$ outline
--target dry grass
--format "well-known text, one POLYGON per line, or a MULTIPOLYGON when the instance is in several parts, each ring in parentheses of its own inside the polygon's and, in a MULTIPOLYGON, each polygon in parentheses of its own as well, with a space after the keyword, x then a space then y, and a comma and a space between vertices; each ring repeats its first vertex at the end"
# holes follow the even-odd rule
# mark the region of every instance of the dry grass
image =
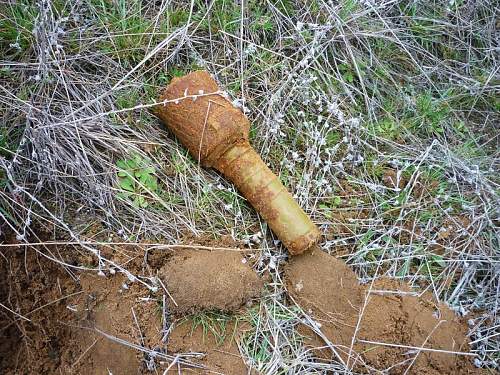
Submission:
POLYGON ((323 250, 343 256, 365 282, 385 275, 427 288, 463 316, 480 311, 469 320, 476 366, 498 368, 500 318, 498 314, 500 264, 498 239, 499 181, 498 170, 499 66, 495 32, 497 8, 494 1, 392 1, 254 0, 243 6, 234 1, 99 1, 8 1, 0 4, 0 116, 0 219, 23 241, 33 241, 41 226, 81 246, 99 259, 99 272, 117 266, 101 256, 87 236, 91 222, 102 222, 103 234, 125 240, 177 244, 186 233, 218 237, 227 234, 260 248, 259 271, 273 274, 272 293, 262 302, 255 337, 279 337, 267 358, 254 358, 255 348, 240 347, 248 362, 265 373, 321 373, 333 370, 316 361, 301 345, 293 328, 300 321, 311 322, 306 313, 287 306, 279 271, 288 254, 237 191, 214 171, 201 169, 161 126, 150 111, 159 91, 171 77, 200 67, 210 71, 252 120, 252 142, 267 163, 274 169, 326 235, 323 250), (137 186, 130 194, 119 184, 119 160, 137 160, 137 169, 153 168, 156 186, 137 186), (276 306, 287 313, 285 318, 276 316, 276 306))

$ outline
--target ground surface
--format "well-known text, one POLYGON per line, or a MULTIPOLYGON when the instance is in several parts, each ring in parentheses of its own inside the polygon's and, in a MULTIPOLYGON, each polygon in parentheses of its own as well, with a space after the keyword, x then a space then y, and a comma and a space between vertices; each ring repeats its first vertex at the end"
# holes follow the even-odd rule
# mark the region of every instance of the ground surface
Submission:
MULTIPOLYGON (((205 319, 217 319, 211 316, 195 315, 185 318, 188 312, 219 311, 226 313, 236 313, 244 306, 249 307, 253 299, 262 293, 261 280, 247 264, 244 256, 234 251, 180 250, 163 258, 162 269, 155 269, 158 259, 151 261, 152 270, 158 271, 163 284, 170 286, 161 293, 150 293, 120 274, 97 275, 93 273, 66 273, 52 261, 46 259, 31 248, 25 249, 13 246, 3 249, 9 256, 9 262, 2 261, 1 298, 17 309, 28 313, 20 319, 2 319, 0 328, 5 339, 2 343, 0 368, 1 374, 62 373, 91 374, 131 374, 146 373, 165 362, 162 372, 171 365, 171 372, 205 373, 241 374, 248 373, 239 353, 236 339, 245 324, 222 317, 220 332, 208 330, 205 319), (174 265, 182 273, 169 273, 168 278, 161 275, 174 265), (197 266, 186 273, 182 266, 197 266), (176 308, 166 309, 166 303, 176 308), (137 351, 140 347, 152 350, 137 351), (203 279, 209 273, 214 277, 203 279)), ((71 249, 53 246, 53 250, 58 252, 63 258, 72 257, 71 249)))
POLYGON ((432 352, 425 352, 425 348, 457 352, 469 352, 466 321, 457 317, 447 306, 440 304, 427 292, 420 295, 411 291, 408 287, 390 279, 380 279, 369 285, 360 285, 354 273, 344 263, 317 249, 312 253, 293 259, 286 268, 286 282, 288 290, 304 309, 311 309, 313 318, 319 322, 322 331, 329 343, 335 347, 337 353, 332 353, 319 337, 312 332, 311 345, 323 348, 319 356, 331 357, 337 355, 345 362, 360 362, 371 369, 392 368, 392 373, 403 373, 407 370, 411 373, 430 374, 453 373, 468 373, 473 370, 470 360, 457 356, 432 352), (397 343, 407 346, 399 348, 385 346, 397 343), (359 337, 358 343, 352 337, 359 337))
MULTIPOLYGON (((170 373, 194 373, 247 374, 249 370, 238 348, 252 330, 252 325, 245 313, 263 292, 262 281, 249 265, 244 249, 210 250, 191 248, 153 255, 143 263, 159 276, 163 290, 151 293, 121 274, 70 273, 38 253, 35 248, 21 246, 11 239, 15 246, 4 248, 3 255, 9 255, 9 262, 2 260, 1 298, 23 314, 2 320, 1 329, 6 340, 2 342, 0 370, 6 374, 36 373, 117 374, 137 374, 155 370, 170 373)), ((292 259, 285 267, 285 283, 292 299, 314 319, 312 331, 309 325, 298 325, 304 345, 312 350, 312 354, 326 364, 333 358, 361 372, 391 368, 391 373, 440 374, 445 373, 464 374, 476 372, 469 358, 455 352, 468 354, 467 324, 428 292, 419 295, 406 286, 389 279, 380 279, 369 285, 360 285, 354 272, 341 261, 318 249, 292 259), (406 346, 394 348, 390 344, 406 346)), ((50 248, 63 259, 74 258, 73 249, 54 246, 50 248)))
POLYGON ((173 362, 169 372, 202 372, 284 374, 368 373, 378 369, 387 373, 495 373, 500 365, 499 140, 499 104, 498 4, 492 0, 332 0, 171 0, 8 0, 0 2, 0 292, 1 372, 27 374, 132 372, 161 373, 173 362), (322 231, 322 241, 314 256, 291 259, 282 244, 234 186, 213 170, 202 168, 153 114, 161 91, 173 78, 198 69, 207 69, 236 106, 251 120, 250 143, 322 231))

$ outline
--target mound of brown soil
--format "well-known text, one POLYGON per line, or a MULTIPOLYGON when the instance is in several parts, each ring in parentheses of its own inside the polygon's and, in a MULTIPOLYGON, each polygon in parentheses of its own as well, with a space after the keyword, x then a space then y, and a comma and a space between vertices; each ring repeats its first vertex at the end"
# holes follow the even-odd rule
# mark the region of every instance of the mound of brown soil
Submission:
POLYGON ((228 251, 183 250, 176 253, 160 271, 160 277, 164 282, 168 291, 176 304, 170 304, 171 311, 178 316, 205 310, 216 310, 233 312, 237 310, 252 298, 257 297, 261 294, 263 283, 257 275, 238 252, 228 251))
MULTIPOLYGON (((108 375, 109 373, 130 375, 152 373, 146 369, 144 353, 123 343, 166 352, 180 354, 193 350, 206 353, 200 364, 224 373, 232 374, 247 373, 234 343, 217 345, 209 338, 204 342, 198 327, 189 338, 183 333, 188 323, 175 328, 168 343, 162 342, 162 312, 163 288, 153 295, 138 283, 130 283, 122 274, 99 276, 94 273, 73 272, 39 254, 34 247, 15 246, 15 240, 9 239, 13 246, 0 248, 0 319, 0 374, 56 374, 63 373, 108 375), (228 357, 220 352, 229 352, 228 357), (25 316, 21 319, 16 313, 25 316)), ((260 293, 262 283, 238 252, 218 251, 178 250, 169 254, 159 253, 147 267, 148 274, 155 274, 163 266, 162 274, 178 306, 167 300, 169 308, 174 307, 177 313, 204 309, 235 310, 260 293)), ((131 272, 139 274, 144 266, 139 260, 144 259, 141 248, 127 248, 107 249, 107 256, 115 256, 115 262, 126 252, 134 261, 126 263, 131 272)), ((80 264, 87 259, 75 259, 78 248, 50 245, 42 250, 74 264, 80 264)), ((157 370, 162 373, 170 362, 164 359, 162 365, 156 361, 157 370)), ((188 367, 184 367, 182 373, 188 373, 188 367)))
MULTIPOLYGON (((425 294, 420 297, 413 296, 408 287, 389 280, 383 280, 376 283, 372 289, 372 293, 367 293, 368 287, 359 285, 355 274, 341 261, 319 250, 292 259, 285 271, 287 288, 292 297, 321 324, 321 330, 334 347, 343 361, 351 367, 359 371, 369 372, 387 370, 391 374, 404 373, 411 366, 407 373, 422 374, 446 374, 469 373, 471 366, 467 358, 459 355, 413 349, 421 347, 432 349, 451 351, 467 351, 468 347, 466 334, 467 328, 444 304, 436 303, 430 294, 425 294)), ((309 331, 311 345, 325 348, 325 343, 309 331)), ((330 350, 324 349, 316 353, 324 358, 333 354, 330 350)))

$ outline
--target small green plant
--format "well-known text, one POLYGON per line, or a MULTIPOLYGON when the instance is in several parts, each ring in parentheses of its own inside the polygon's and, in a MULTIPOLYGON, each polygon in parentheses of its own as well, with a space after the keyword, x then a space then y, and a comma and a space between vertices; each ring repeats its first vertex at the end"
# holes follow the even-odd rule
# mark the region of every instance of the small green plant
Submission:
POLYGON ((18 149, 21 136, 24 130, 24 126, 20 126, 18 127, 14 127, 10 129, 6 128, 0 129, 0 156, 10 159, 14 154, 17 149, 18 149))
POLYGON ((339 143, 342 137, 342 135, 339 131, 331 130, 333 131, 329 131, 326 136, 327 145, 335 146, 336 145, 339 143))
POLYGON ((446 266, 446 263, 441 255, 435 254, 427 254, 422 260, 420 265, 419 272, 416 272, 427 276, 434 280, 438 280, 442 275, 443 270, 446 266))
POLYGON ((380 162, 379 161, 376 155, 367 153, 366 160, 365 159, 364 165, 366 172, 367 175, 379 180, 383 177, 385 170, 384 164, 380 162))
POLYGON ((221 345, 225 340, 228 333, 227 330, 227 326, 230 320, 231 320, 231 316, 224 314, 220 312, 202 312, 197 314, 192 317, 192 325, 191 334, 198 326, 202 326, 203 336, 204 341, 208 334, 212 334, 216 341, 217 345, 221 345))
POLYGON ((416 115, 413 119, 409 119, 415 128, 419 128, 429 135, 436 135, 444 133, 444 122, 449 114, 450 110, 443 99, 436 99, 428 91, 418 96, 416 100, 416 115))
POLYGON ((184 25, 187 21, 189 17, 189 10, 187 9, 179 8, 175 8, 170 11, 166 12, 166 14, 170 23, 171 27, 176 28, 184 25))
POLYGON ((324 215, 328 218, 332 218, 332 211, 339 207, 342 203, 342 200, 340 196, 333 196, 331 199, 324 203, 322 203, 318 206, 323 210, 324 215))
POLYGON ((355 76, 356 73, 355 72, 349 64, 343 63, 339 65, 339 70, 344 80, 349 83, 353 83, 355 76))
POLYGON ((390 140, 394 140, 398 138, 400 131, 399 124, 393 119, 388 117, 384 117, 383 119, 372 125, 372 129, 374 134, 383 138, 390 140))
POLYGON ((117 197, 130 201, 131 199, 133 206, 144 208, 148 206, 149 204, 148 198, 158 193, 158 182, 155 173, 155 168, 147 165, 148 163, 137 154, 133 158, 120 160, 116 164, 119 169, 118 174, 118 185, 121 190, 117 197))

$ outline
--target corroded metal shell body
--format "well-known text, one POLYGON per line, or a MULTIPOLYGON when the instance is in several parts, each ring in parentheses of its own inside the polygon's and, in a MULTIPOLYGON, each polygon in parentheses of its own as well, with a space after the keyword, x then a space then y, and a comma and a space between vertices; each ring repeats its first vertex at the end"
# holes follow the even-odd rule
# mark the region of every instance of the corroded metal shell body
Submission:
POLYGON ((161 98, 166 103, 157 109, 157 114, 202 165, 216 168, 235 184, 238 189, 266 221, 272 230, 292 254, 300 254, 319 241, 320 232, 282 184, 278 177, 269 169, 248 142, 249 122, 243 113, 222 96, 216 83, 206 71, 197 71, 180 78, 175 78, 164 92, 161 98))
POLYGON ((207 71, 196 71, 183 77, 173 79, 161 96, 160 101, 168 100, 166 104, 157 108, 157 115, 166 123, 168 127, 188 150, 195 159, 199 160, 203 166, 212 167, 226 149, 237 141, 248 140, 249 129, 250 125, 245 115, 230 102, 221 95, 217 84, 207 71))
POLYGON ((279 179, 266 165, 247 141, 242 141, 228 149, 220 159, 216 168, 232 181, 241 193, 247 199, 266 221, 291 254, 299 254, 308 249, 318 241, 320 233, 317 227, 295 201, 292 195, 288 192, 279 179))

